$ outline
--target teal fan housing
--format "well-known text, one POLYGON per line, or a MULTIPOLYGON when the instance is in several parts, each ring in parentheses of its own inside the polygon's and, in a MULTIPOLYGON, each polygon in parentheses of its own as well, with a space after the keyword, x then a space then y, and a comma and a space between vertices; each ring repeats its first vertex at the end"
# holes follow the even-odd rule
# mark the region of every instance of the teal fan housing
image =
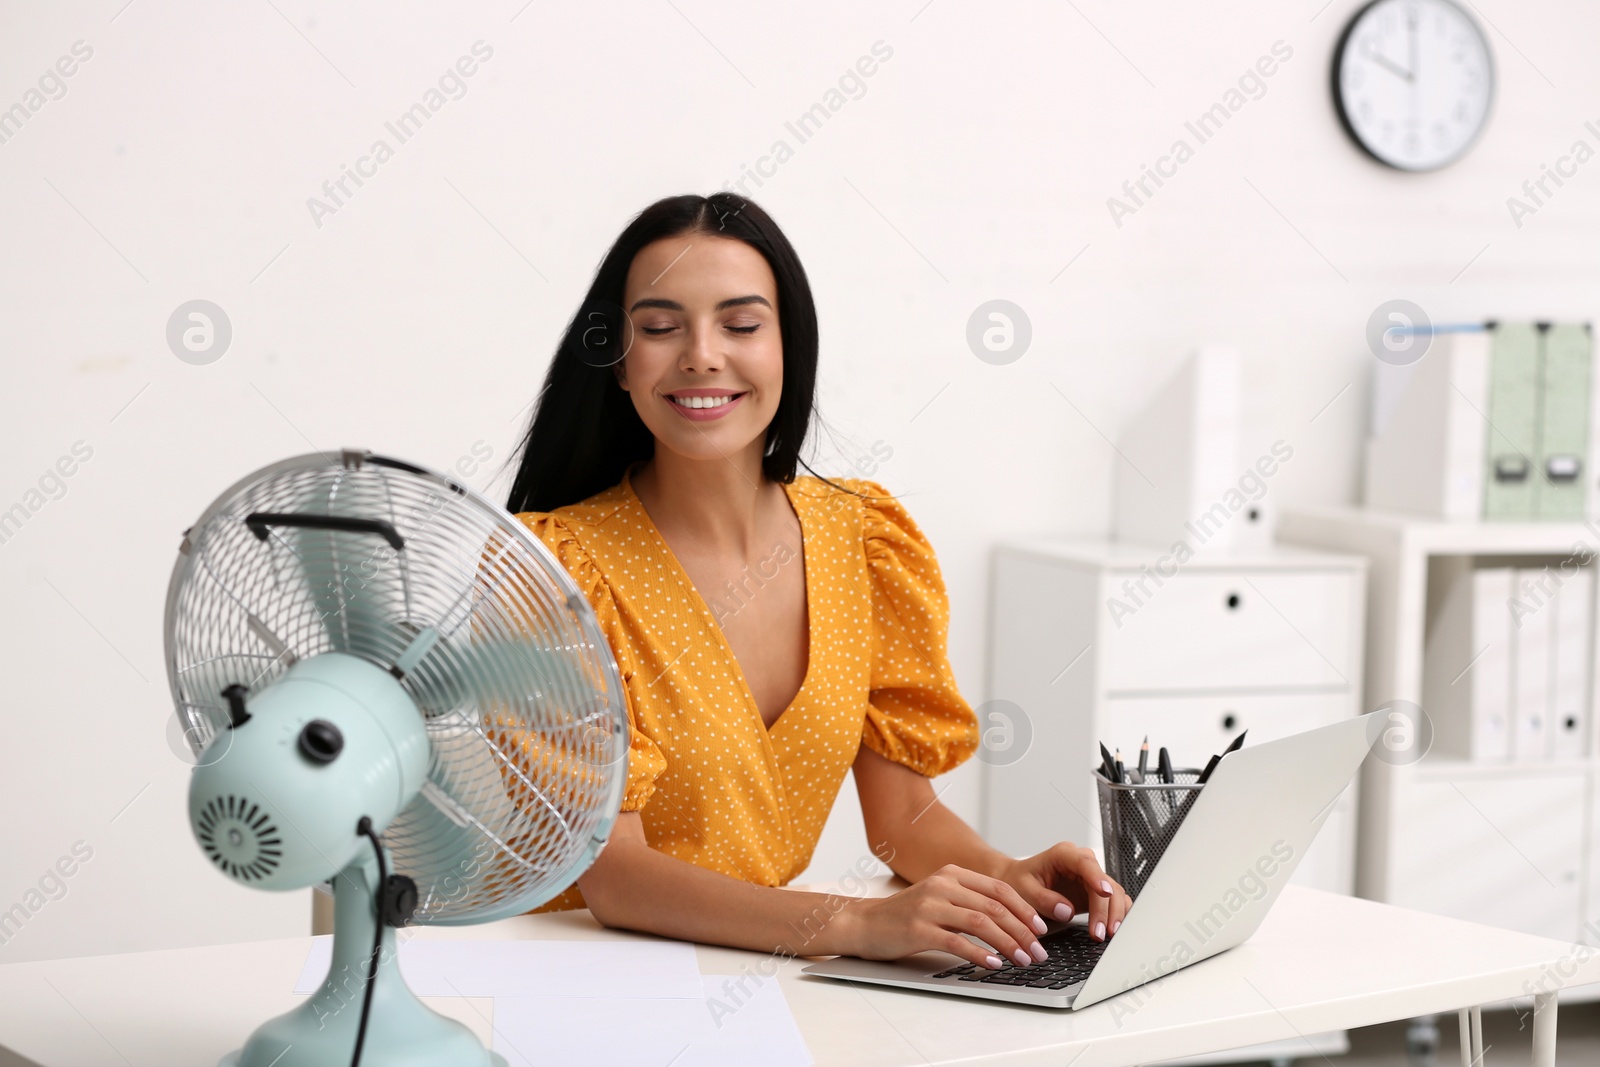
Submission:
POLYGON ((365 451, 347 450, 336 457, 312 454, 272 464, 231 486, 185 533, 165 604, 165 654, 177 714, 195 755, 188 809, 196 842, 220 872, 246 886, 283 892, 331 883, 335 906, 334 961, 320 991, 297 1008, 262 1025, 224 1067, 345 1067, 360 1046, 363 1062, 386 1067, 489 1067, 504 1063, 463 1026, 426 1008, 406 988, 394 958, 397 925, 482 923, 529 911, 565 890, 599 854, 614 824, 626 779, 628 724, 619 670, 590 606, 563 567, 522 523, 471 489, 440 474, 365 451))

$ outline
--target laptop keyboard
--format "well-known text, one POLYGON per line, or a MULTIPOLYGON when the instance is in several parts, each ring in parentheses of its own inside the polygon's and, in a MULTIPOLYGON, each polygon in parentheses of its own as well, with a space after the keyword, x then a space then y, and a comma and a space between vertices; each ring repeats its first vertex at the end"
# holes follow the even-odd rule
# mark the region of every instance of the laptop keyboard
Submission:
POLYGON ((991 969, 980 964, 965 963, 931 975, 935 978, 955 977, 962 981, 1057 990, 1085 981, 1109 942, 1095 941, 1089 934, 1087 925, 1074 923, 1039 939, 1048 956, 1045 961, 1018 967, 1008 961, 1001 969, 991 969))

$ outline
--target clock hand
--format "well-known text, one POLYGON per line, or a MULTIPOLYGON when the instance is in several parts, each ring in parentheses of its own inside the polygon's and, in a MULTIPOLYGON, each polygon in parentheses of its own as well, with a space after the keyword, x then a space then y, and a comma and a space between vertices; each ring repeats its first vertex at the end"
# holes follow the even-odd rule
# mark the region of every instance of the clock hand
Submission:
POLYGON ((1390 71, 1408 82, 1413 80, 1412 73, 1400 67, 1381 53, 1374 52, 1370 56, 1372 61, 1390 71))
POLYGON ((1417 73, 1418 61, 1417 16, 1414 8, 1408 10, 1407 26, 1408 24, 1409 68, 1407 76, 1407 81, 1414 81, 1417 73))

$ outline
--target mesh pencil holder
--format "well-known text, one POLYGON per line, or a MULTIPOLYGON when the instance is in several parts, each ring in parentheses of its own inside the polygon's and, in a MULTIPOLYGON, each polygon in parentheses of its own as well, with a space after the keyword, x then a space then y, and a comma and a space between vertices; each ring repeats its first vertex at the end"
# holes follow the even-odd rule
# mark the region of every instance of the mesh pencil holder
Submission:
POLYGON ((1098 769, 1093 773, 1097 782, 1106 871, 1133 899, 1137 897, 1203 787, 1198 769, 1181 769, 1173 771, 1174 783, 1148 781, 1144 784, 1117 784, 1109 780, 1098 769))

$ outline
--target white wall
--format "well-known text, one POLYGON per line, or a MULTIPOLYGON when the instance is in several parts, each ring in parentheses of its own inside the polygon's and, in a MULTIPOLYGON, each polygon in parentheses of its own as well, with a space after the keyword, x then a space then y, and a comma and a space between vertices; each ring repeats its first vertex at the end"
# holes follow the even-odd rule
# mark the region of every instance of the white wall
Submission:
MULTIPOLYGON (((0 6, 0 108, 8 107, 80 39, 94 54, 0 151, 0 302, 6 386, 0 429, 0 511, 18 501, 79 440, 94 454, 0 551, 6 741, 0 749, 0 909, 8 908, 80 840, 94 855, 0 952, 1 961, 292 934, 307 928, 307 901, 241 890, 207 869, 184 824, 186 768, 169 747, 160 612, 180 533, 224 486, 261 463, 312 449, 358 444, 442 468, 483 443, 506 459, 555 341, 603 251, 632 213, 660 195, 716 189, 785 138, 796 153, 751 194, 787 228, 815 285, 823 335, 821 412, 846 441, 894 449, 876 475, 901 494, 938 547, 953 598, 952 659, 970 699, 983 700, 988 549, 1011 533, 1105 533, 1116 457, 1106 440, 1196 342, 1233 341, 1246 353, 1245 435, 1252 448, 1283 437, 1296 452, 1271 486, 1278 504, 1354 501, 1369 367, 1362 329, 1377 304, 1404 296, 1441 321, 1499 316, 1595 317, 1600 163, 1591 163, 1519 229, 1505 202, 1600 119, 1600 6, 1482 0, 1500 81, 1488 134, 1462 163, 1426 177, 1388 172, 1362 157, 1340 131, 1326 88, 1332 43, 1359 0, 1077 5, 933 3, 754 5, 704 0, 597 5, 216 4, 106 0, 92 4, 0 6), (1146 206, 1116 226, 1105 204, 1280 39, 1294 55, 1146 206), (494 55, 337 213, 315 224, 306 203, 480 39, 494 55), (1033 321, 1032 350, 1009 367, 979 362, 963 339, 969 313, 992 297, 1019 303, 1033 321), (231 350, 209 367, 180 363, 163 340, 168 315, 195 297, 221 304, 235 328, 231 350), (881 39, 894 53, 805 145, 785 130, 881 39)), ((863 850, 853 792, 845 792, 808 878, 835 877, 863 850)), ((977 761, 951 776, 946 802, 977 817, 977 761)), ((1039 812, 1041 847, 1057 813, 1039 812)))

